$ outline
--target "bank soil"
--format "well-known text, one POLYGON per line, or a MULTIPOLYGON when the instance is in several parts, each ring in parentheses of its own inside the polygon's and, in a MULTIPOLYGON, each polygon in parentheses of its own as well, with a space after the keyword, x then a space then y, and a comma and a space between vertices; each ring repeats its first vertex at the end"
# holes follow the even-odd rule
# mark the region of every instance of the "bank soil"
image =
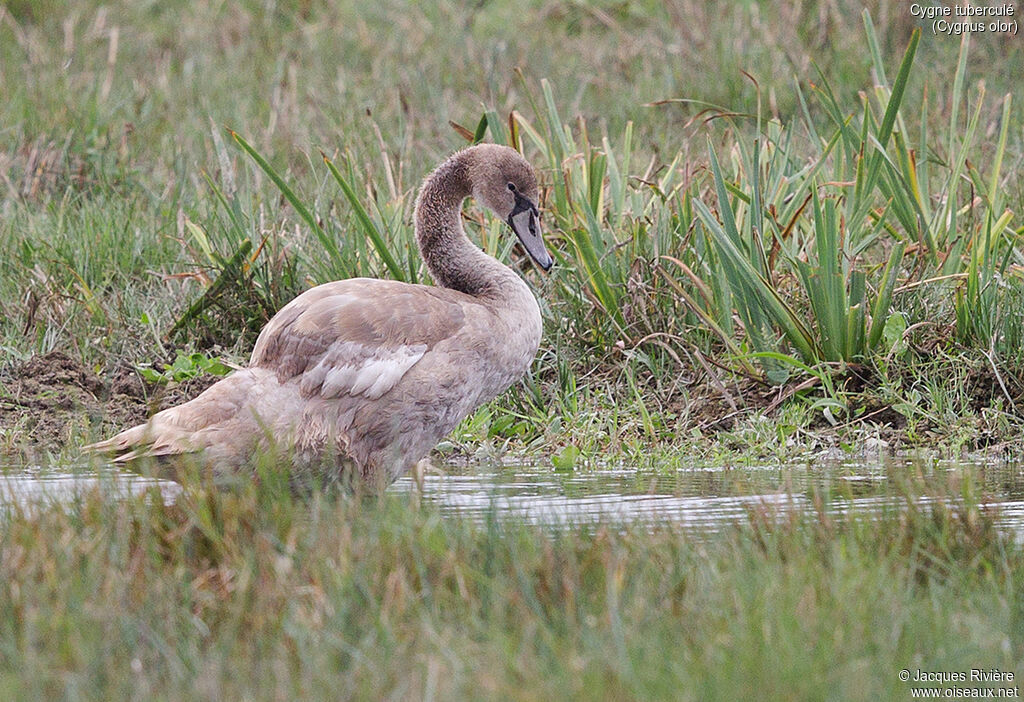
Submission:
POLYGON ((194 378, 183 383, 167 386, 145 383, 136 370, 125 364, 104 375, 61 352, 53 351, 0 371, 0 456, 31 462, 35 459, 58 453, 70 442, 79 442, 87 438, 98 438, 143 421, 157 411, 195 396, 218 379, 212 376, 194 378))
MULTIPOLYGON (((108 369, 94 369, 61 352, 55 351, 0 369, 0 459, 9 465, 43 463, 71 447, 107 436, 141 422, 159 410, 193 398, 218 379, 210 374, 167 386, 145 382, 128 361, 113 362, 108 369)), ((933 421, 927 411, 912 419, 877 397, 872 376, 860 368, 834 380, 846 393, 850 415, 831 425, 822 414, 802 429, 803 440, 815 445, 836 446, 840 439, 856 443, 869 434, 894 450, 952 444, 964 450, 1003 453, 1021 442, 1013 409, 1024 406, 1024 396, 1018 383, 1002 383, 985 364, 973 365, 962 387, 967 403, 959 426, 933 421)), ((730 444, 729 435, 746 419, 757 414, 772 418, 780 406, 799 397, 802 392, 814 394, 816 387, 806 382, 772 389, 760 383, 734 379, 734 383, 697 383, 689 395, 688 408, 667 408, 693 426, 677 428, 678 433, 696 429, 712 443, 723 431, 727 448, 730 444)), ((758 449, 745 444, 736 448, 746 451, 758 449)))

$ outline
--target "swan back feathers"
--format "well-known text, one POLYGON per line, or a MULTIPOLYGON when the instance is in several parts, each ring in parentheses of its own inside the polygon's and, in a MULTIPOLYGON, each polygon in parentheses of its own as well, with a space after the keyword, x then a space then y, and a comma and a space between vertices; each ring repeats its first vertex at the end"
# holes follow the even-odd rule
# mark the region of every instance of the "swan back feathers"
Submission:
POLYGON ((279 312, 260 334, 250 360, 250 366, 274 370, 281 384, 297 377, 302 395, 308 397, 336 398, 346 395, 361 395, 374 400, 390 390, 416 362, 439 342, 457 335, 464 323, 465 314, 461 305, 435 294, 438 289, 373 279, 351 279, 318 286, 295 299, 279 312))

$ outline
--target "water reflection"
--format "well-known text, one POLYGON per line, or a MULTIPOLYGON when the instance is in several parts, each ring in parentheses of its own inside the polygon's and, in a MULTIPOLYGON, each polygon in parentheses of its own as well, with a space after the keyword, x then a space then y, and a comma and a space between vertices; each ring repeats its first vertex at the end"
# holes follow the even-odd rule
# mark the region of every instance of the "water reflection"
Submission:
POLYGON ((31 470, 18 473, 0 473, 0 511, 4 511, 14 505, 24 509, 30 509, 36 505, 73 503, 90 494, 97 493, 119 499, 145 494, 155 487, 166 504, 172 504, 183 488, 176 483, 113 470, 100 472, 66 473, 53 473, 37 470, 31 470))
MULTIPOLYGON (((785 465, 773 464, 732 467, 694 467, 680 470, 590 469, 563 472, 533 465, 446 467, 443 474, 426 475, 421 500, 435 505, 442 512, 479 520, 511 518, 542 525, 585 523, 651 524, 674 523, 687 528, 711 533, 733 523, 747 521, 752 511, 776 516, 823 508, 832 515, 853 512, 875 514, 884 509, 904 506, 909 498, 923 505, 937 500, 956 501, 961 494, 997 511, 999 523, 1024 541, 1024 467, 1018 464, 953 461, 913 458, 892 458, 869 461, 817 461, 785 465)), ((0 474, 0 513, 12 505, 30 506, 41 503, 72 503, 93 491, 119 499, 157 489, 164 503, 172 503, 182 490, 178 483, 110 470, 97 473, 48 473, 37 470, 0 474)), ((398 494, 419 491, 414 481, 406 476, 389 489, 398 494)))
MULTIPOLYGON (((703 531, 717 531, 721 526, 748 519, 751 510, 777 515, 811 509, 818 504, 831 514, 852 512, 871 513, 905 504, 910 494, 918 504, 968 493, 987 507, 998 511, 1000 524, 1024 539, 1024 470, 1017 464, 893 458, 873 461, 825 461, 797 464, 683 469, 678 471, 594 470, 563 472, 528 466, 501 466, 448 469, 444 475, 425 475, 422 498, 446 513, 456 513, 480 520, 506 515, 532 523, 551 524, 606 522, 674 523, 703 531)), ((406 476, 390 488, 397 492, 416 491, 415 481, 406 476)))

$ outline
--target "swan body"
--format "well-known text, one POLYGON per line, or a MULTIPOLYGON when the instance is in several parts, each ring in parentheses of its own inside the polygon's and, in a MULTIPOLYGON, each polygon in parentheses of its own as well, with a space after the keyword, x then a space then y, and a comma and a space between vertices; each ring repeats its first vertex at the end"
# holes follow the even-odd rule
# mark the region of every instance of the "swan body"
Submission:
POLYGON ((420 460, 468 414, 506 389, 526 372, 538 349, 542 328, 539 306, 528 286, 515 272, 472 245, 461 228, 461 203, 470 195, 508 221, 530 255, 546 270, 552 263, 541 238, 537 207, 537 183, 532 168, 514 149, 483 143, 455 153, 427 178, 416 201, 415 226, 420 250, 437 287, 366 278, 335 281, 309 289, 284 306, 261 331, 247 367, 232 373, 189 402, 158 412, 149 421, 85 449, 116 454, 115 461, 191 454, 216 470, 241 471, 261 452, 283 449, 295 469, 327 470, 344 479, 380 490, 420 460))

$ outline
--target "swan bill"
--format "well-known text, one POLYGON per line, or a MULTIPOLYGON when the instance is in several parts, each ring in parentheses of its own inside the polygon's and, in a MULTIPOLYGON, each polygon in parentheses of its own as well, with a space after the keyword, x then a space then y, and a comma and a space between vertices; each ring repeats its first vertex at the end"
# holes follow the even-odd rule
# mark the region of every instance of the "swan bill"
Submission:
POLYGON ((508 222, 525 249, 537 264, 545 271, 549 270, 553 264, 553 260, 545 247, 541 231, 538 211, 536 206, 529 199, 517 194, 515 208, 508 218, 508 222))

